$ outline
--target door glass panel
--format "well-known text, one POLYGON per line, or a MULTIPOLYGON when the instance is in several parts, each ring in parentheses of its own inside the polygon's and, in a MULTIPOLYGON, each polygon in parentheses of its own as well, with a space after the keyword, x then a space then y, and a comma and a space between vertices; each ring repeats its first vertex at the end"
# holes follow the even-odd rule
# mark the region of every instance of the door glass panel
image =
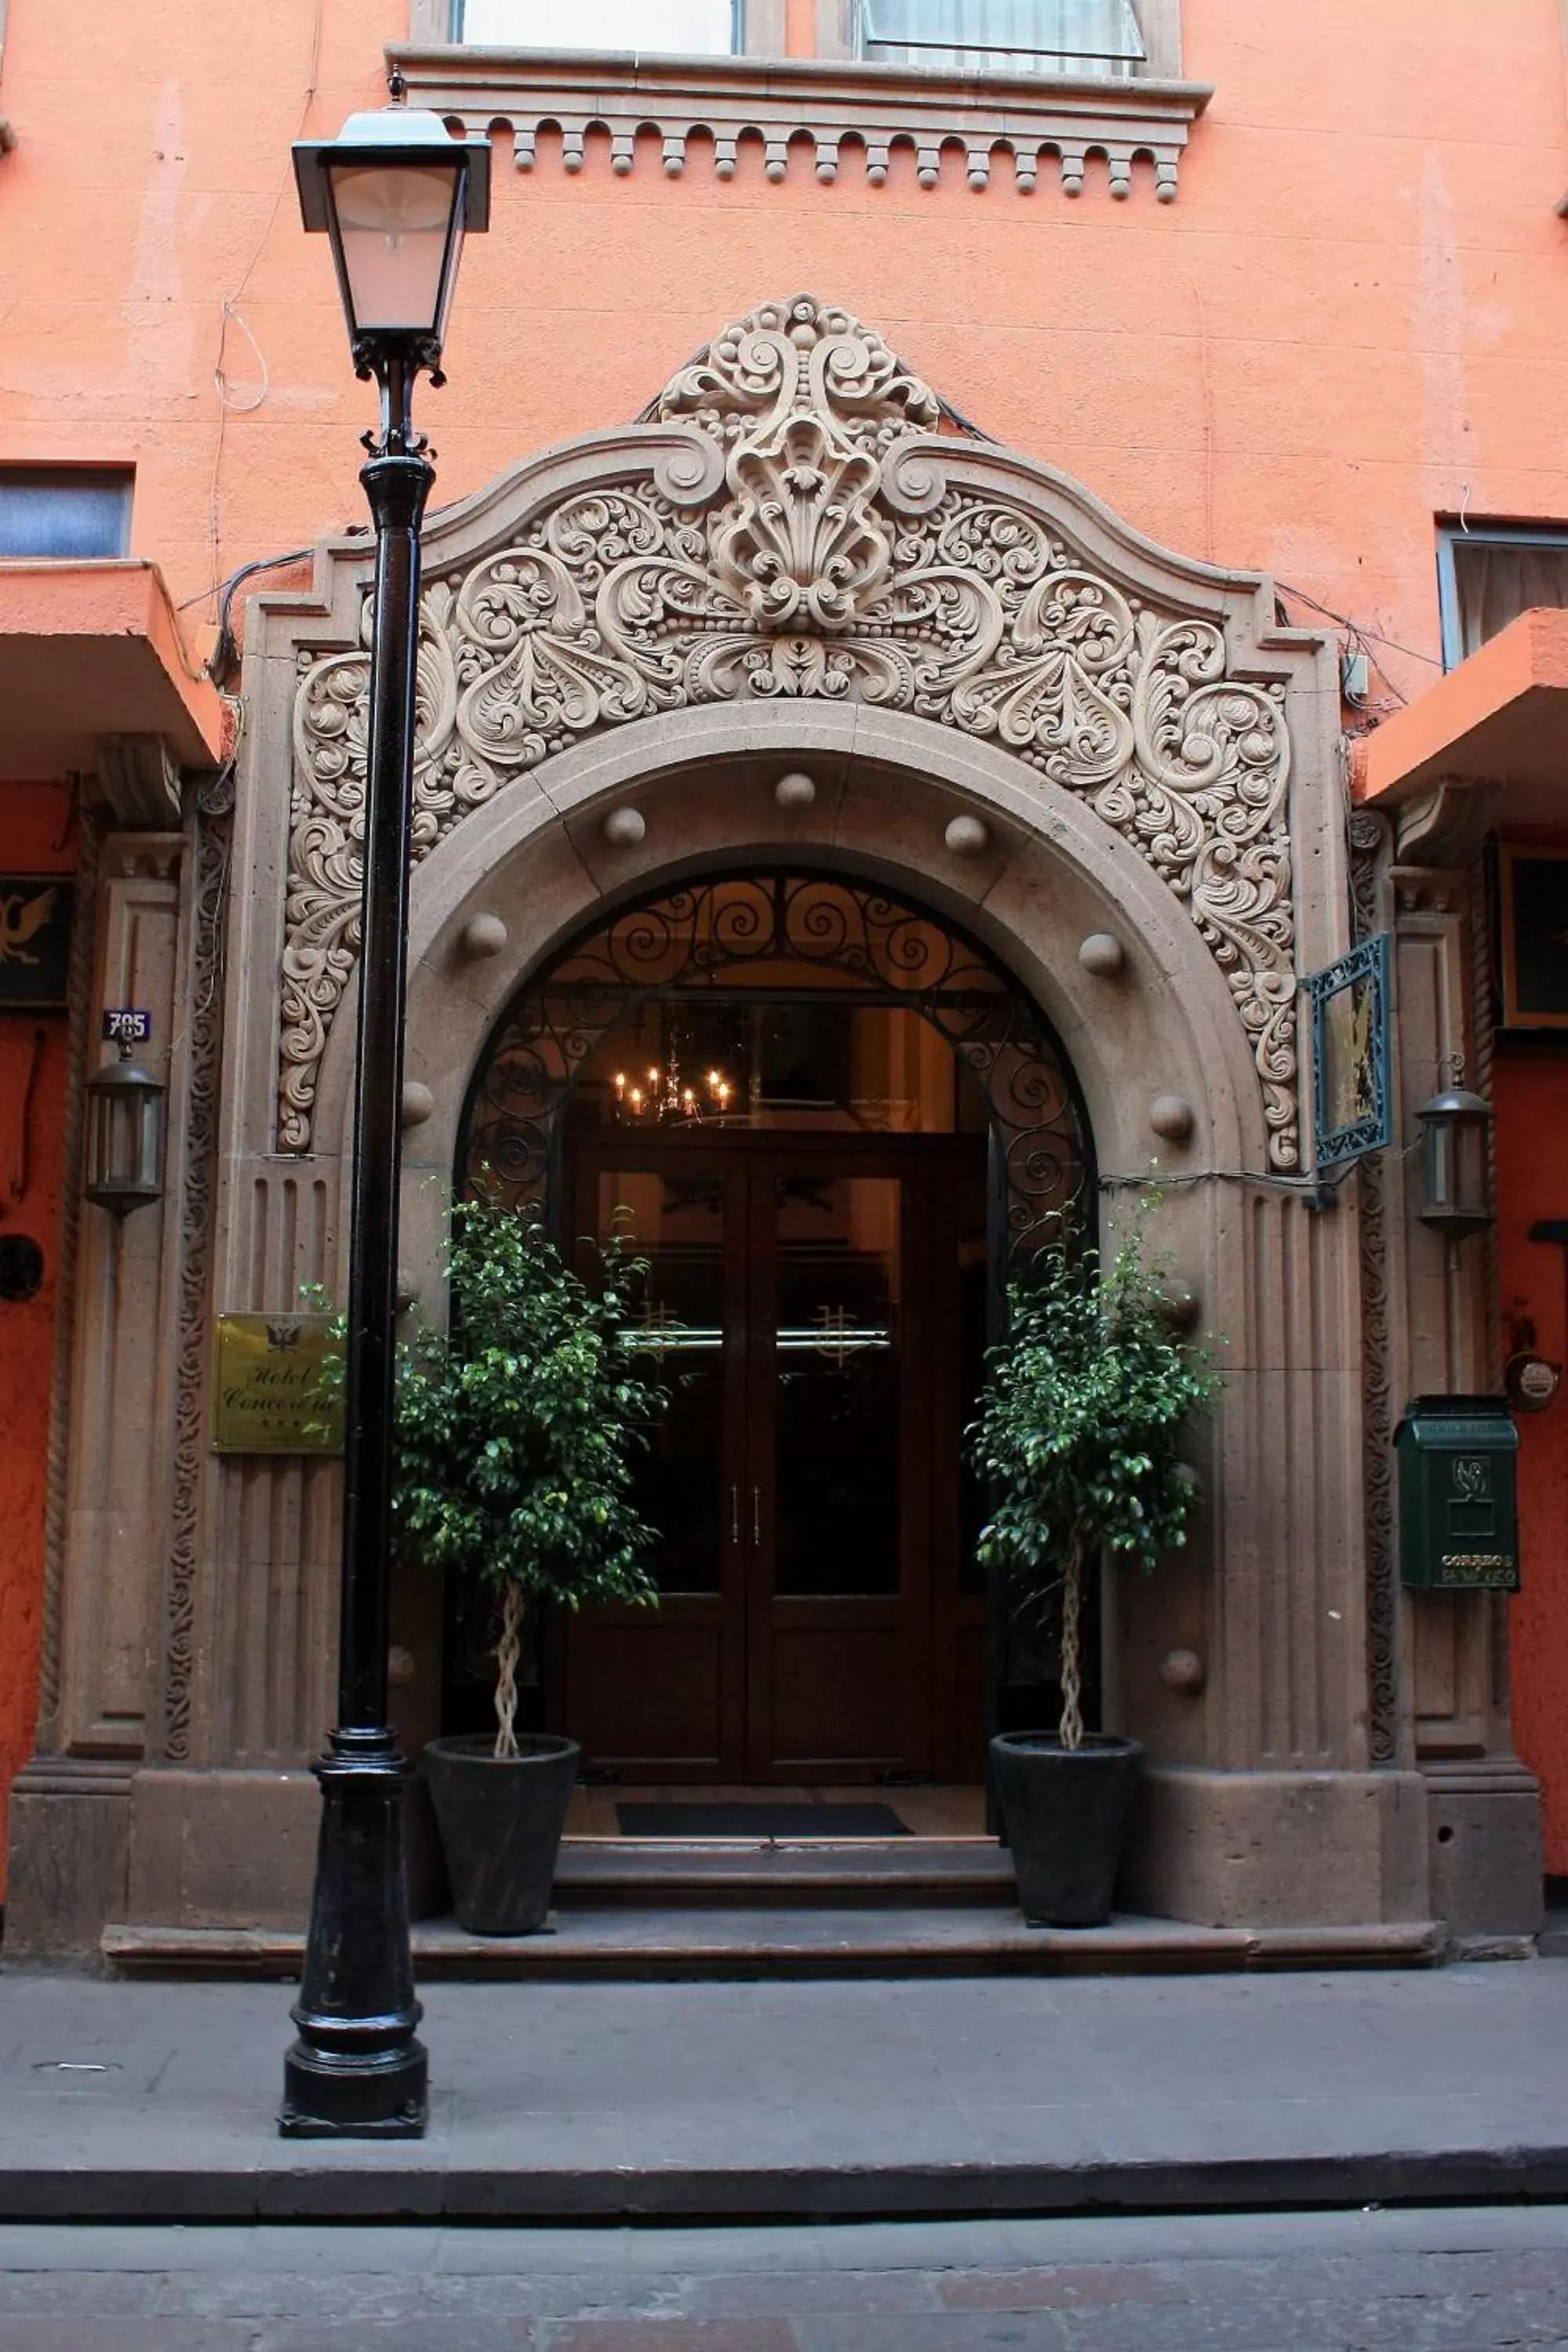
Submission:
POLYGON ((669 1404, 655 1429, 652 1448, 639 1459, 636 1506, 660 1539, 649 1565, 662 1593, 715 1593, 721 1588, 722 1442, 723 1434, 724 1183, 719 1174, 678 1176, 649 1172, 604 1171, 597 1181, 597 1236, 603 1244, 618 1227, 650 1265, 639 1302, 644 1338, 669 1390, 669 1404))
POLYGON ((779 1175, 774 1189, 777 1270, 774 1401, 775 1591, 784 1597, 893 1594, 900 1589, 900 1189, 897 1178, 803 1173, 779 1175))

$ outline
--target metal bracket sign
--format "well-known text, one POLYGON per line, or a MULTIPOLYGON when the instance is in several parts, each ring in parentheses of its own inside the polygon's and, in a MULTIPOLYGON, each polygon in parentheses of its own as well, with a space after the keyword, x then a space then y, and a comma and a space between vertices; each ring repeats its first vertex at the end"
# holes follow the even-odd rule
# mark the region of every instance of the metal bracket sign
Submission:
POLYGON ((1319 1168, 1353 1160, 1387 1146, 1392 1139, 1393 1108, 1391 1033, 1392 972, 1390 935, 1384 931, 1370 939, 1302 982, 1312 1007, 1314 1079, 1314 1160, 1319 1168))

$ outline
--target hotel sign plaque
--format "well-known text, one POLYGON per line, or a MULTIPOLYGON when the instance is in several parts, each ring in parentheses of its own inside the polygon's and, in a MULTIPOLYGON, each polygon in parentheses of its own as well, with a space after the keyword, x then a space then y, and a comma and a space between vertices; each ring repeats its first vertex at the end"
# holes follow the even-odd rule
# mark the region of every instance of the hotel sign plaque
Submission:
POLYGON ((211 1444, 217 1453, 335 1455, 342 1452, 341 1400, 322 1401, 321 1375, 340 1343, 332 1336, 333 1317, 319 1313, 228 1313, 217 1317, 211 1444))

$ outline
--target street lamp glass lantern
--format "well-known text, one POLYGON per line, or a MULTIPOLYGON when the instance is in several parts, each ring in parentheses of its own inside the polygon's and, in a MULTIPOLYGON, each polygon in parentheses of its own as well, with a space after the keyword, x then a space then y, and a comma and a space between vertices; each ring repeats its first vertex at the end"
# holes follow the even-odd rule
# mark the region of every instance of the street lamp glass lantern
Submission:
POLYGON ((1492 1110, 1484 1099, 1456 1082, 1428 1100, 1418 1114, 1422 1126, 1420 1217, 1429 1226, 1458 1241, 1487 1228, 1492 1222, 1489 1183, 1489 1131, 1492 1110))
POLYGON ((454 139, 436 114, 395 105, 351 117, 336 142, 298 142, 292 152, 305 227, 329 235, 354 357, 362 369, 381 355, 399 354, 420 366, 437 369, 465 231, 488 227, 490 150, 485 139, 454 139))
POLYGON ((444 340, 447 311, 460 253, 463 167, 379 167, 341 163, 327 166, 336 253, 351 333, 399 332, 444 340))
POLYGON ((129 1047, 122 1045, 120 1056, 89 1077, 85 1090, 88 1097, 86 1197, 119 1216, 160 1198, 163 1188, 163 1115, 166 1089, 163 1082, 132 1060, 129 1047))

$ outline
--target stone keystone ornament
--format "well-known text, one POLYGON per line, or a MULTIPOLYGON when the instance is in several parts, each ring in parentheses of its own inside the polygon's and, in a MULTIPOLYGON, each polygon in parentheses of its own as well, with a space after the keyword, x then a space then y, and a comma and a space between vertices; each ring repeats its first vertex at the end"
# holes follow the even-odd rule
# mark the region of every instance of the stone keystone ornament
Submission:
MULTIPOLYGON (((944 430, 939 400, 876 332, 841 310, 805 294, 760 305, 674 376, 647 425, 605 434, 574 487, 554 486, 520 511, 515 496, 488 552, 445 571, 434 530, 421 616, 413 854, 424 857, 468 814, 578 740, 677 708, 793 698, 881 705, 986 740, 1087 803, 1169 885, 1225 974, 1256 1061, 1274 1168, 1298 1165, 1293 907, 1287 806, 1290 756, 1280 686, 1233 675, 1224 628, 1139 594, 1067 535, 1051 478, 1026 460, 944 430)), ((297 696, 279 1081, 279 1144, 287 1151, 309 1149, 320 1060, 355 961, 369 613, 359 648, 303 656, 297 696)))

